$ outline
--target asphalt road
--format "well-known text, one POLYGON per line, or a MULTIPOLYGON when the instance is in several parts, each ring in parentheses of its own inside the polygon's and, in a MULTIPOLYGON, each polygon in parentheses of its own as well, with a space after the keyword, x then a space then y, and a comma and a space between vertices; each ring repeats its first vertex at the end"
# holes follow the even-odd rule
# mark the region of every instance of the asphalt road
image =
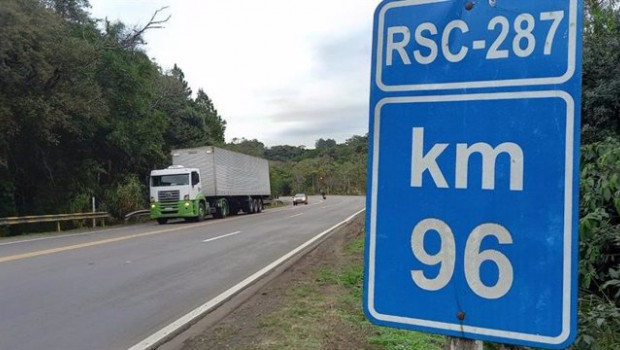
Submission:
POLYGON ((241 215, 221 220, 210 220, 200 223, 172 223, 164 226, 152 223, 100 230, 88 233, 25 239, 0 240, 0 349, 23 350, 69 350, 128 349, 204 303, 212 299, 323 231, 337 224, 364 207, 364 197, 347 197, 330 196, 324 201, 318 197, 310 197, 310 204, 272 209, 259 214, 241 215))

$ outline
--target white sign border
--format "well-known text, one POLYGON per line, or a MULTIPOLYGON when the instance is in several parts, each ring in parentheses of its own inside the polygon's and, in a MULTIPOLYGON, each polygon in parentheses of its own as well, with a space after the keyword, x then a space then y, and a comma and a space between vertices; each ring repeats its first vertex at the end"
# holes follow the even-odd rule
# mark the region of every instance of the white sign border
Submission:
POLYGON ((566 341, 570 337, 572 268, 572 213, 574 137, 575 104, 573 97, 564 91, 551 91, 513 92, 480 94, 397 97, 384 98, 376 104, 374 112, 373 151, 370 218, 367 305, 367 309, 371 316, 377 320, 401 324, 411 325, 509 339, 533 342, 541 344, 558 345, 566 341), (387 104, 404 103, 415 103, 517 99, 530 99, 532 98, 560 98, 565 101, 567 109, 566 119, 565 150, 564 214, 563 279, 562 312, 562 332, 556 336, 549 336, 508 331, 464 325, 457 323, 447 323, 379 313, 374 307, 376 235, 379 162, 379 150, 381 118, 381 108, 387 104))
POLYGON ((414 6, 452 1, 453 0, 405 0, 386 3, 380 10, 377 27, 376 68, 375 83, 382 91, 387 92, 417 91, 426 90, 454 89, 469 88, 502 87, 508 87, 532 85, 557 84, 561 84, 567 82, 575 73, 577 18, 577 0, 570 0, 569 11, 569 21, 568 26, 569 30, 568 45, 567 70, 563 75, 558 77, 497 80, 476 81, 470 82, 437 83, 423 84, 391 85, 384 84, 382 79, 383 53, 383 45, 385 14, 389 9, 408 6, 414 6))

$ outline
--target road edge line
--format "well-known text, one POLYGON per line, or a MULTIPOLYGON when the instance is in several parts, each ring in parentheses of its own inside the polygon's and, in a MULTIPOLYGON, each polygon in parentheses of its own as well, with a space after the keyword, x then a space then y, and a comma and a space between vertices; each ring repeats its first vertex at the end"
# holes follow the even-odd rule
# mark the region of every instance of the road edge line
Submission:
POLYGON ((155 348, 184 329, 195 320, 212 311, 223 303, 275 269, 285 262, 311 245, 335 230, 351 221, 358 215, 367 209, 363 208, 337 224, 320 233, 291 251, 243 280, 234 286, 181 317, 128 349, 129 350, 150 350, 155 348))

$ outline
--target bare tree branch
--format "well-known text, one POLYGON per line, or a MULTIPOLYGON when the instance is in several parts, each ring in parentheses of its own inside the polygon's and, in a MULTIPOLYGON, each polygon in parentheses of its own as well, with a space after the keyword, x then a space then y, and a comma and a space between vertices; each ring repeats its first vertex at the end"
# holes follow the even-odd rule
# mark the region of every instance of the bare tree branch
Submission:
POLYGON ((147 30, 152 29, 157 29, 166 28, 163 26, 171 17, 171 15, 162 20, 158 20, 157 17, 159 13, 168 8, 168 5, 155 11, 148 23, 143 27, 139 29, 135 29, 126 37, 121 40, 120 44, 123 48, 130 49, 134 49, 137 45, 144 44, 144 41, 142 36, 147 30))

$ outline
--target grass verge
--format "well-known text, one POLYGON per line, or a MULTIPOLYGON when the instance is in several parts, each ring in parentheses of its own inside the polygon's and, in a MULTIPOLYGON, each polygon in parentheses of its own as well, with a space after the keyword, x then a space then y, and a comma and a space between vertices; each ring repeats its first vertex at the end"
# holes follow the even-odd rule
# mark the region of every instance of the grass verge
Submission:
POLYGON ((261 337, 252 344, 252 349, 378 349, 395 350, 399 349, 418 350, 441 350, 445 341, 445 337, 375 326, 367 321, 362 311, 363 259, 364 240, 362 227, 356 226, 355 236, 344 248, 337 260, 318 265, 305 276, 297 281, 286 291, 282 306, 273 312, 261 318, 259 325, 261 337))

